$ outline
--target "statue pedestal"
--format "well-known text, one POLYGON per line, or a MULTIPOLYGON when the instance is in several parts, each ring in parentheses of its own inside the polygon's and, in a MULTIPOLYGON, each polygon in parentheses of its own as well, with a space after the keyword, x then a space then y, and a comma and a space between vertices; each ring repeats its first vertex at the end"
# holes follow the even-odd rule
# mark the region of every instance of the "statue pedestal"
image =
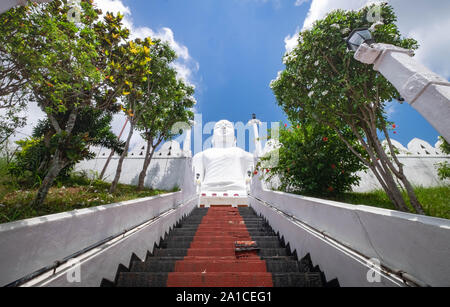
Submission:
POLYGON ((200 197, 199 202, 199 207, 201 208, 220 207, 232 207, 236 208, 241 207, 248 207, 249 205, 248 198, 245 194, 245 196, 236 196, 232 197, 222 196, 204 196, 200 197))

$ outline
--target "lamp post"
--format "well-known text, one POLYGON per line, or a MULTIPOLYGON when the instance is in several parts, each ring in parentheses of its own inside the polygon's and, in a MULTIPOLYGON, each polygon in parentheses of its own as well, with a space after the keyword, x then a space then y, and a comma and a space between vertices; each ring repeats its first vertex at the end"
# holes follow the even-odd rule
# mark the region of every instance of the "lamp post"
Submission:
POLYGON ((402 97, 416 110, 450 143, 450 84, 447 80, 433 72, 415 60, 413 51, 388 44, 376 43, 368 29, 364 28, 360 28, 352 31, 346 42, 350 51, 355 51, 354 58, 359 61, 365 64, 374 64, 374 70, 379 71, 399 92, 402 97))

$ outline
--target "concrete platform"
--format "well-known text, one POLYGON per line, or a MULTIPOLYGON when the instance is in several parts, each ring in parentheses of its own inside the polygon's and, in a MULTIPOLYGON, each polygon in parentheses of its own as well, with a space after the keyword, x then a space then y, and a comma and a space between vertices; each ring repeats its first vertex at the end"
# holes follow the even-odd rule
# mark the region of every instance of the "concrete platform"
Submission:
POLYGON ((220 206, 227 207, 231 207, 235 208, 240 207, 248 207, 249 205, 248 197, 246 196, 221 196, 217 195, 219 196, 204 196, 200 197, 199 202, 199 207, 201 208, 220 207, 220 206))

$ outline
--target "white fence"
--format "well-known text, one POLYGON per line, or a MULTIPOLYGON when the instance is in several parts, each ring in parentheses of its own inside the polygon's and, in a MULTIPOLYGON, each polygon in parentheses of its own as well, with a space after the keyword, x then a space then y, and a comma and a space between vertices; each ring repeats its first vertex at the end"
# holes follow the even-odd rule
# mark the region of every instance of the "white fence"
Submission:
MULTIPOLYGON (((145 181, 145 186, 150 188, 169 191, 181 187, 183 179, 181 175, 186 167, 187 162, 190 158, 183 157, 169 158, 164 157, 162 158, 157 157, 152 159, 151 163, 149 167, 145 181)), ((131 157, 124 160, 120 181, 119 182, 123 184, 138 185, 139 176, 143 166, 144 160, 143 158, 137 158, 131 157)), ((84 171, 88 176, 93 177, 98 176, 101 172, 108 158, 98 158, 93 160, 83 161, 75 166, 75 171, 84 171)), ((116 172, 119 157, 113 157, 110 162, 104 177, 103 179, 108 182, 112 182, 116 172)))
POLYGON ((328 280, 337 278, 342 286, 404 286, 403 279, 407 279, 420 286, 450 286, 450 220, 435 218, 364 206, 357 206, 267 190, 263 188, 259 178, 254 178, 249 202, 253 208, 267 219, 273 228, 281 234, 300 258, 309 253, 315 265, 320 265, 328 280), (367 277, 372 269, 373 258, 380 263, 380 282, 372 283, 367 277))
MULTIPOLYGON (((50 286, 99 286, 103 278, 114 280, 119 263, 127 266, 133 253, 145 260, 147 251, 151 252, 154 244, 158 242, 182 217, 194 209, 198 204, 198 197, 195 193, 195 187, 190 166, 180 175, 182 191, 180 192, 120 203, 41 217, 0 225, 0 286, 5 286, 36 272, 56 264, 56 271, 42 275, 37 285, 50 286), (80 264, 80 282, 71 283, 66 274, 70 267, 64 266, 65 261, 73 256, 80 264), (59 266, 58 261, 63 265, 59 266)), ((191 165, 188 159, 187 167, 191 165)))
MULTIPOLYGON (((398 158, 404 165, 405 174, 414 186, 432 187, 439 186, 450 183, 450 180, 441 181, 438 176, 436 164, 447 161, 450 162, 450 156, 407 156, 403 155, 398 158)), ((186 162, 190 158, 180 157, 172 158, 164 157, 162 158, 154 158, 149 167, 145 182, 145 186, 151 188, 165 190, 170 190, 181 186, 181 182, 183 178, 180 174, 180 170, 184 170, 186 166, 186 162)), ((142 168, 143 159, 137 157, 125 158, 120 183, 126 184, 137 185, 140 172, 142 168)), ((353 188, 353 192, 368 192, 382 188, 376 178, 370 170, 367 171, 357 173, 361 178, 360 185, 353 188)), ((88 175, 93 176, 100 174, 107 159, 101 157, 96 159, 82 162, 76 166, 75 171, 85 171, 88 175)), ((118 157, 114 157, 111 161, 105 176, 105 181, 112 181, 117 167, 118 157)), ((278 186, 275 179, 272 183, 274 187, 278 186)))
MULTIPOLYGON (((397 157, 404 166, 404 172, 406 176, 414 186, 431 187, 439 186, 450 183, 450 180, 442 181, 439 178, 436 164, 444 162, 450 162, 450 156, 412 156, 402 155, 397 157)), ((358 174, 361 178, 360 184, 352 190, 355 192, 368 192, 382 188, 372 171, 368 170, 367 172, 359 172, 358 174)))

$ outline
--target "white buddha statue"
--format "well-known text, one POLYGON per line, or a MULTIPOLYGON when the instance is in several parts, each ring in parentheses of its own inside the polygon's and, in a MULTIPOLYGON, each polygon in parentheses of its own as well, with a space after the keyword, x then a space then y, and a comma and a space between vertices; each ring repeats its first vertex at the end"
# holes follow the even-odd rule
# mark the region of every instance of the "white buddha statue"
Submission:
POLYGON ((248 177, 248 172, 253 169, 254 159, 253 155, 237 147, 233 124, 225 119, 215 124, 212 142, 212 148, 206 150, 194 156, 193 161, 194 172, 201 184, 201 192, 205 193, 209 196, 215 192, 220 196, 227 194, 231 197, 237 194, 244 197, 246 194, 246 180, 248 177))

